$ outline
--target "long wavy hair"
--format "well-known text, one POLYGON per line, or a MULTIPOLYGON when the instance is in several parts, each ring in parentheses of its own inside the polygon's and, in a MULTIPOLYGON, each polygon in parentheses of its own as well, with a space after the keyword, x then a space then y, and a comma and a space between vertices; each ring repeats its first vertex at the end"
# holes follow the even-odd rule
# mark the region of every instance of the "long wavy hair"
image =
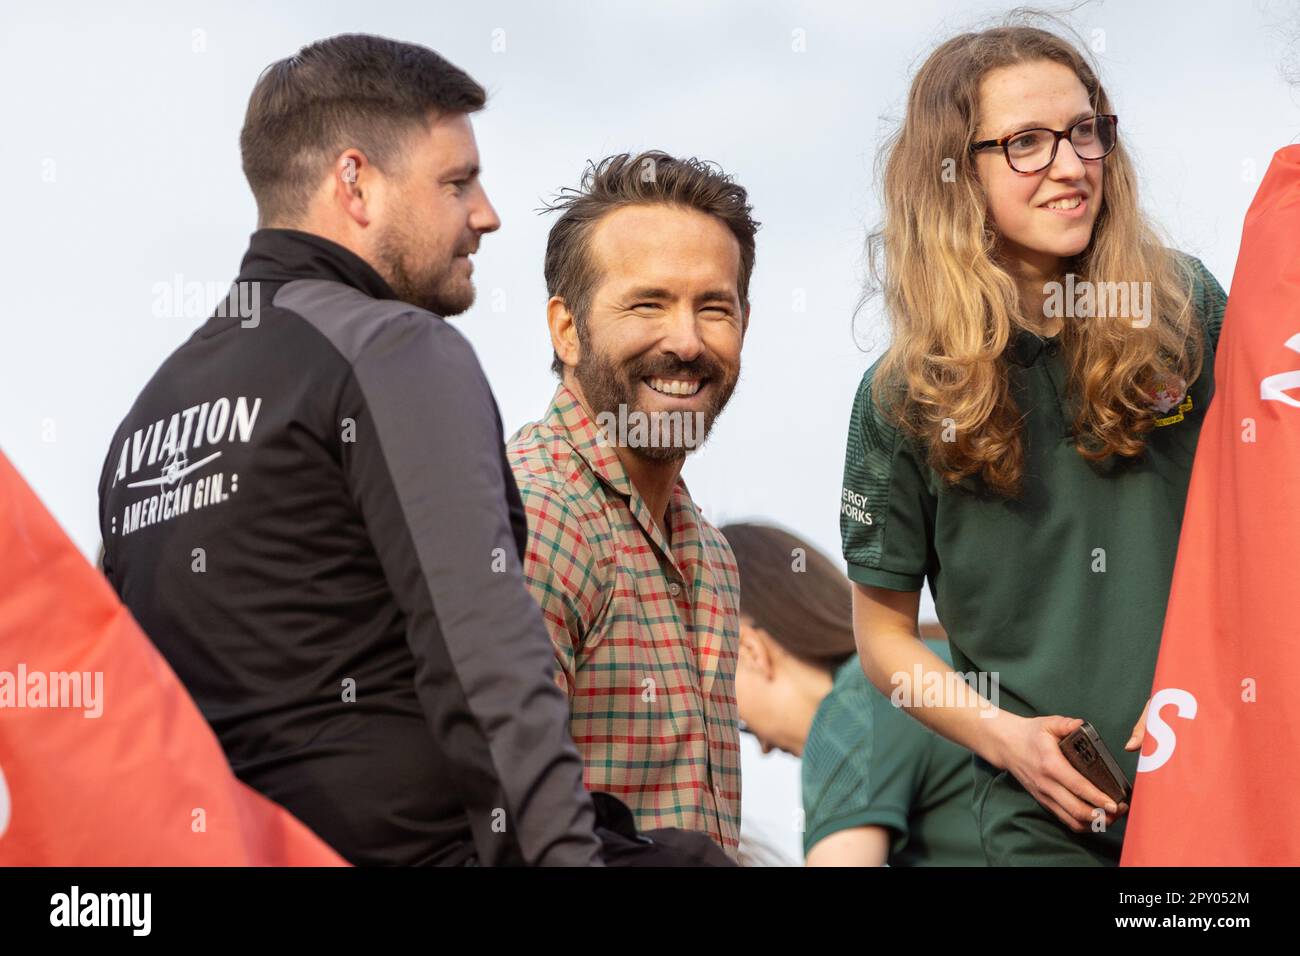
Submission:
MULTIPOLYGON (((933 468, 951 484, 976 475, 990 491, 1010 498, 1020 495, 1024 462, 1021 426, 1025 412, 1015 404, 1005 350, 1018 328, 1028 328, 1014 277, 998 259, 996 230, 989 215, 987 197, 968 147, 976 135, 981 81, 992 69, 1043 59, 1063 64, 1077 74, 1098 114, 1115 112, 1094 70, 1076 47, 1049 31, 1014 24, 957 36, 940 45, 924 62, 911 85, 903 123, 883 144, 878 161, 883 198, 883 223, 868 239, 869 297, 882 294, 892 339, 877 371, 873 393, 880 406, 921 443, 933 468)), ((1140 329, 1123 320, 1066 321, 1061 341, 1069 366, 1069 387, 1078 407, 1074 428, 1077 453, 1090 460, 1140 456, 1153 425, 1152 395, 1177 377, 1190 384, 1199 375, 1204 347, 1190 304, 1189 278, 1139 210, 1134 169, 1121 141, 1105 159, 1103 199, 1088 247, 1064 265, 1079 281, 1151 282, 1150 326, 1140 329)))

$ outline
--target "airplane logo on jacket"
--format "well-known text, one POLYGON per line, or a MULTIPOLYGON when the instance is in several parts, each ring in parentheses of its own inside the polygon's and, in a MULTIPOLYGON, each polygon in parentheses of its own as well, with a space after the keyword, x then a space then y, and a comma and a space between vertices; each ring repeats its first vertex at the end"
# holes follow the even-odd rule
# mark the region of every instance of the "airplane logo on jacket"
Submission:
POLYGON ((165 485, 169 487, 177 483, 189 474, 221 456, 220 450, 192 464, 189 463, 187 457, 183 451, 177 451, 164 462, 161 476, 157 478, 147 479, 129 483, 127 487, 138 487, 158 485, 165 485))

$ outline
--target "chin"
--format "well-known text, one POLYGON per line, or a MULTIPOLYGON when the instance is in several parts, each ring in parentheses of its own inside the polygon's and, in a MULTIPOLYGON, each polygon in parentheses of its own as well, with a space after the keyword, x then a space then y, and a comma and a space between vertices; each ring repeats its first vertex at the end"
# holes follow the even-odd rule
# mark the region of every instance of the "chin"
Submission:
POLYGON ((1043 252, 1060 259, 1069 259, 1077 256, 1088 248, 1092 238, 1091 229, 1085 234, 1069 237, 1058 237, 1055 241, 1043 243, 1039 248, 1043 252))
POLYGON ((473 304, 475 300, 475 291, 472 285, 465 288, 445 288, 438 290, 431 302, 432 306, 430 310, 441 316, 447 317, 459 315, 467 311, 473 304))

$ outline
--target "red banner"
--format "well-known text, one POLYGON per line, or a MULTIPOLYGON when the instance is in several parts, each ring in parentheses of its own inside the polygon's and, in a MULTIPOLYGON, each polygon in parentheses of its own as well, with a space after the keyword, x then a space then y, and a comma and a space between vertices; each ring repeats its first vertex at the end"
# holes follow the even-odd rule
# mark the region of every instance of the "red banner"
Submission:
POLYGON ((1277 152, 1247 215, 1215 367, 1217 390, 1205 420, 1195 461, 1122 859, 1123 865, 1298 865, 1300 858, 1300 695, 1291 683, 1300 673, 1300 145, 1277 152))
POLYGON ((285 810, 236 780, 214 735, 182 685, 104 580, 75 547, 0 451, 0 865, 134 866, 140 865, 346 865, 337 854, 285 810))

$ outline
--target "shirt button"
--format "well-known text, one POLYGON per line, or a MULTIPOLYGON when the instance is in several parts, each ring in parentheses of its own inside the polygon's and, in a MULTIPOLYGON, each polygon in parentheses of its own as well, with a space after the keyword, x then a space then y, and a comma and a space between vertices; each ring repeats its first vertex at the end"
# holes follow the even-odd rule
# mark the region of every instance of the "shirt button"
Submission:
POLYGON ((673 597, 679 596, 681 592, 681 586, 675 582, 670 582, 668 590, 673 597))
POLYGON ((1059 346, 1055 343, 1052 343, 1047 346, 1046 351, 1049 356, 1054 356, 1058 354, 1059 350, 1059 346))

